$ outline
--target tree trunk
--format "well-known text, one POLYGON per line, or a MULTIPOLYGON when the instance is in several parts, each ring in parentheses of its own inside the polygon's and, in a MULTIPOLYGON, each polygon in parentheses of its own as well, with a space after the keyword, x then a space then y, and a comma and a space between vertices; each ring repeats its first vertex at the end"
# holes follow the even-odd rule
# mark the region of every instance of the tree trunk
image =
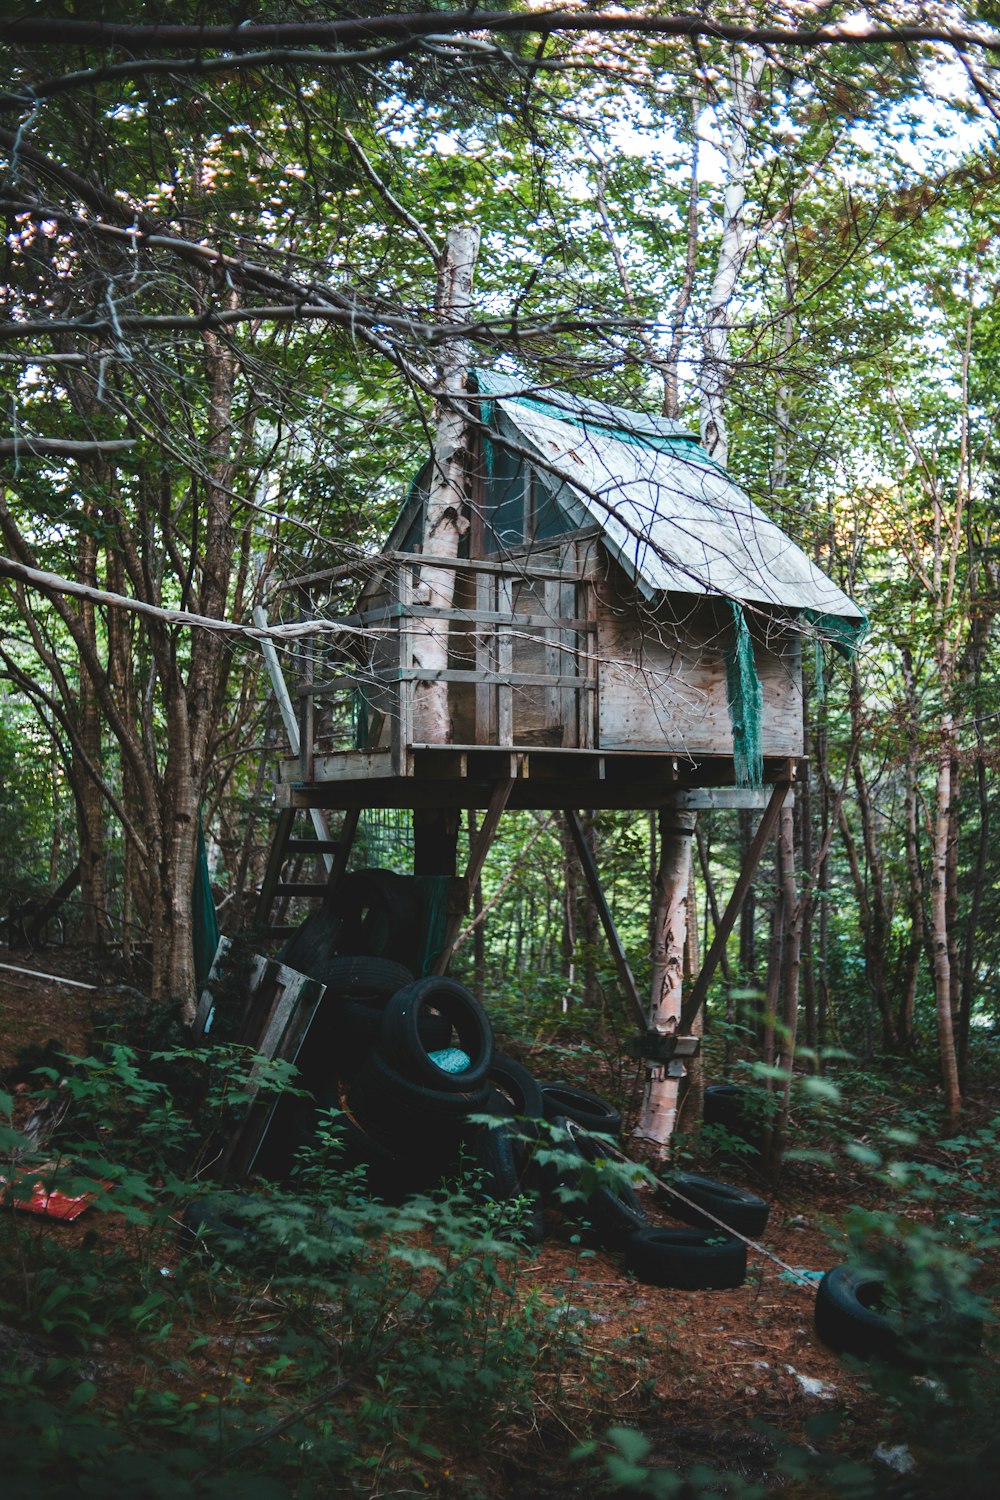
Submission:
MULTIPOLYGON (((461 398, 466 394, 468 357, 463 340, 452 340, 441 345, 441 361, 434 418, 435 442, 423 537, 423 552, 436 558, 457 559, 460 540, 469 526, 467 513, 468 451, 468 422, 461 398)), ((473 274, 479 243, 479 229, 471 225, 450 230, 439 270, 437 316, 443 324, 466 321, 471 304, 473 274)), ((452 739, 447 683, 433 676, 415 682, 413 700, 413 734, 417 743, 446 744, 452 739)), ((420 618, 413 648, 414 667, 431 674, 447 671, 449 623, 445 618, 420 618)), ((423 565, 414 592, 415 604, 448 611, 454 603, 455 567, 423 565)))
POLYGON ((777 1065, 785 1077, 776 1085, 777 1108, 772 1118, 766 1155, 771 1176, 776 1177, 780 1169, 787 1127, 797 1036, 802 925, 807 903, 797 900, 795 869, 794 822, 793 809, 786 800, 781 812, 778 841, 778 864, 781 914, 780 980, 781 1010, 777 1065))
MULTIPOLYGON (((703 1115, 704 1093, 704 1063, 700 1052, 685 1061, 686 1072, 679 1116, 679 1127, 688 1133, 700 1125, 703 1115)), ((690 985, 697 976, 700 966, 698 923, 695 918, 697 899, 694 864, 693 859, 689 864, 687 939, 685 946, 685 979, 690 985)), ((706 1007, 702 1006, 692 1022, 691 1033, 700 1037, 704 1035, 707 1022, 706 1007)))
MULTIPOLYGON (((650 1028, 662 1035, 674 1034, 681 1011, 687 934, 692 839, 696 814, 667 808, 659 814, 660 851, 654 894, 654 944, 652 956, 652 994, 649 1019, 650 1028)), ((648 1063, 646 1083, 636 1135, 665 1150, 676 1122, 680 1078, 675 1064, 648 1063)))
POLYGON ((729 380, 731 305, 747 252, 746 207, 746 163, 750 127, 757 88, 765 63, 764 53, 747 54, 733 50, 730 65, 731 90, 729 126, 725 132, 724 145, 727 165, 722 216, 722 237, 706 316, 701 382, 701 442, 711 456, 724 468, 728 461, 728 442, 724 411, 725 395, 729 380))
POLYGON ((936 1003, 939 1051, 948 1131, 952 1134, 958 1127, 962 1105, 955 1046, 948 919, 948 878, 949 844, 952 828, 951 809, 954 723, 951 713, 945 713, 942 722, 937 774, 931 857, 931 944, 936 1003))

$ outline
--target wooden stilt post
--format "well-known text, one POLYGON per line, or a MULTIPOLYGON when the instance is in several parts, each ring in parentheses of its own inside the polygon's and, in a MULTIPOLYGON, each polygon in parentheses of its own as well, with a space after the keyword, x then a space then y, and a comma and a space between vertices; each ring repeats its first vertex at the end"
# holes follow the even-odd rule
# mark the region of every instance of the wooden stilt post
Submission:
POLYGON ((592 896, 607 939, 621 984, 641 1031, 646 1030, 646 1015, 638 992, 638 988, 601 885, 597 869, 579 814, 574 810, 567 810, 565 816, 592 896))
POLYGON ((774 786, 771 797, 750 847, 731 897, 716 929, 714 938, 698 978, 683 1008, 680 1020, 680 1032, 687 1031, 704 1002, 710 983, 752 882, 761 857, 776 828, 779 815, 788 793, 790 782, 781 782, 774 786))
POLYGON ((472 892, 482 872, 483 866, 514 784, 514 779, 510 778, 496 783, 481 825, 471 846, 469 860, 464 879, 465 900, 463 910, 452 914, 447 923, 444 947, 433 968, 433 972, 440 975, 446 972, 472 892))
MULTIPOLYGON (((664 1036, 677 1034, 681 1015, 691 869, 692 842, 697 816, 696 812, 667 807, 659 815, 660 854, 656 876, 652 992, 649 1019, 649 1029, 664 1036)), ((676 1119, 680 1082, 685 1070, 680 1058, 665 1061, 647 1060, 645 1092, 635 1135, 662 1150, 668 1145, 676 1119)))

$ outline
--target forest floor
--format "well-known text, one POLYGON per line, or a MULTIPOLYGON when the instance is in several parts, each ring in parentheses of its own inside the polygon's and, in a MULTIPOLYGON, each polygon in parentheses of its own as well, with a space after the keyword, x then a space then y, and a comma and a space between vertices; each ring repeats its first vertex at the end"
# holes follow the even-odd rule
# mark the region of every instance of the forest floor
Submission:
MULTIPOLYGON (((813 1444, 817 1417, 828 1416, 834 1449, 883 1471, 888 1494, 898 1462, 921 1461, 918 1437, 872 1392, 863 1370, 850 1368, 820 1343, 812 1327, 816 1276, 844 1258, 838 1248, 839 1224, 851 1205, 892 1208, 857 1164, 842 1156, 835 1165, 801 1161, 789 1164, 777 1186, 766 1184, 743 1166, 700 1161, 696 1166, 760 1193, 771 1200, 770 1220, 760 1248, 750 1248, 747 1282, 735 1291, 690 1292, 653 1288, 624 1275, 619 1257, 598 1250, 583 1257, 569 1227, 553 1213, 544 1243, 534 1253, 523 1282, 550 1303, 566 1303, 580 1331, 580 1346, 587 1356, 578 1368, 540 1374, 531 1419, 478 1434, 473 1457, 466 1444, 446 1461, 428 1491, 446 1496, 478 1493, 513 1500, 592 1494, 565 1455, 592 1432, 597 1408, 604 1424, 636 1427, 650 1442, 649 1465, 685 1472, 701 1462, 797 1497, 829 1492, 782 1473, 778 1460, 784 1444, 813 1444)), ((2 951, 0 961, 59 975, 51 980, 0 967, 0 1078, 26 1046, 43 1048, 52 1037, 64 1051, 87 1054, 94 1004, 116 992, 71 986, 66 980, 92 986, 103 978, 87 960, 65 949, 29 955, 2 951)), ((148 1354, 118 1335, 102 1342, 99 1366, 102 1401, 127 1403, 135 1387, 149 1382, 148 1354)), ((204 1328, 205 1344, 185 1378, 198 1399, 228 1381, 226 1350, 236 1336, 223 1300, 214 1327, 204 1328)), ((108 1244, 127 1241, 129 1228, 93 1211, 72 1224, 39 1219, 39 1231, 70 1247, 97 1235, 108 1244)), ((981 1119, 1000 1112, 1000 1093, 989 1093, 975 1104, 981 1119)), ((166 1273, 183 1252, 168 1242, 157 1249, 166 1273)), ((983 1269, 983 1285, 995 1280, 996 1265, 983 1269)))

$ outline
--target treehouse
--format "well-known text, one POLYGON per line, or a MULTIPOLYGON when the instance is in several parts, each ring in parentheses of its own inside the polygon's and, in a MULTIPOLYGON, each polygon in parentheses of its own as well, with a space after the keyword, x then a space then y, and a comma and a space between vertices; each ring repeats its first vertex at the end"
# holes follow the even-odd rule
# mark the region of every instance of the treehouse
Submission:
MULTIPOLYGON (((459 811, 485 809, 451 902, 453 933, 504 808, 560 809, 566 813, 628 994, 659 1062, 671 1055, 661 1038, 686 1032, 691 1016, 680 1012, 678 983, 666 973, 647 1020, 581 831, 577 809, 673 809, 673 834, 687 847, 698 807, 765 807, 744 879, 775 825, 802 754, 802 640, 815 635, 848 648, 864 626, 862 612, 710 458, 695 436, 675 422, 561 392, 531 392, 509 377, 478 371, 470 376, 460 478, 446 507, 448 546, 428 515, 440 513, 441 444, 418 475, 382 553, 358 565, 351 612, 340 612, 351 568, 294 580, 301 618, 317 622, 299 650, 297 754, 283 764, 280 792, 284 812, 261 900, 262 915, 282 890, 280 875, 296 810, 311 810, 320 833, 329 810, 344 813, 340 839, 324 842, 330 881, 338 880, 362 809, 412 809, 415 874, 455 877, 459 811)), ((686 899, 686 865, 674 859, 666 907, 686 899)), ((703 994, 712 954, 699 981, 703 994)))

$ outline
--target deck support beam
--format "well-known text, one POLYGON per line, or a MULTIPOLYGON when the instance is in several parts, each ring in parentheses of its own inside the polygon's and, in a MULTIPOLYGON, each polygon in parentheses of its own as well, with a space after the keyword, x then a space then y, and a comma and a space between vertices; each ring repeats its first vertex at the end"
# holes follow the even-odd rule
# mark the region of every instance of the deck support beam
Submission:
POLYGON ((784 781, 775 785, 728 903, 716 928, 714 938, 698 977, 683 1007, 679 1024, 680 1032, 686 1032, 703 1006, 711 981, 725 951, 728 939, 738 918, 765 848, 774 834, 780 814, 790 788, 790 781, 784 781))
POLYGON ((464 899, 461 910, 450 914, 447 922, 444 946, 433 967, 433 974, 443 975, 446 971, 475 887, 481 875, 484 864, 512 790, 515 778, 511 777, 496 783, 482 822, 471 844, 469 860, 463 880, 464 899))
POLYGON ((646 1012, 639 994, 637 985, 601 884, 599 874, 578 811, 567 808, 565 816, 583 871, 609 945, 619 979, 640 1030, 644 1032, 647 1028, 646 1012))

